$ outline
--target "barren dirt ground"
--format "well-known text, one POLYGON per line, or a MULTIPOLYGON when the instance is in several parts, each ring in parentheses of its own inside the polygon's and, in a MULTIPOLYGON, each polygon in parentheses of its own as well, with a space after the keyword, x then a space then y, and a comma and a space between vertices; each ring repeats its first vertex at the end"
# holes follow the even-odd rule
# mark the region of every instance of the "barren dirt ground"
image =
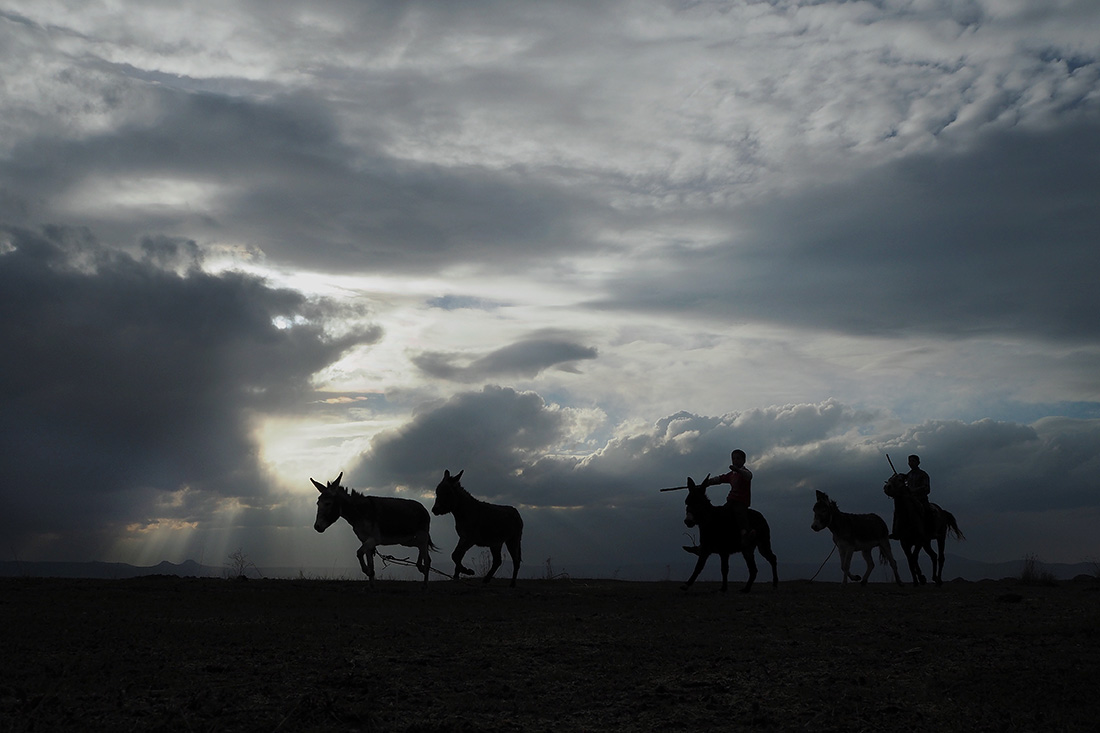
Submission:
POLYGON ((372 593, 363 581, 186 579, 152 577, 124 580, 0 579, 0 730, 359 731, 550 731, 742 729, 836 731, 1097 730, 1100 707, 1100 584, 1094 581, 1064 582, 1054 587, 1026 586, 1011 580, 901 589, 880 582, 864 587, 797 581, 721 595, 706 582, 683 594, 677 584, 570 580, 524 581, 513 591, 503 583, 433 581, 426 591, 412 582, 381 582, 372 593))

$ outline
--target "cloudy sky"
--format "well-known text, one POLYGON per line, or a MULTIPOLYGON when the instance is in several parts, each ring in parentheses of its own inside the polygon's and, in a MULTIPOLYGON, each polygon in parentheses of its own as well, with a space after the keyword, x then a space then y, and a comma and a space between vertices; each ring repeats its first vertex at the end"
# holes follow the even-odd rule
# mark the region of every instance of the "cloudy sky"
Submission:
MULTIPOLYGON (((526 521, 524 576, 594 564, 616 569, 641 564, 686 574, 682 495, 656 490, 725 470, 731 448, 744 448, 755 473, 753 506, 769 517, 781 561, 822 561, 832 543, 809 529, 814 489, 826 491, 847 511, 891 513, 881 483, 915 451, 932 477, 932 498, 954 513, 969 540, 948 549, 975 560, 1091 561, 1100 557, 1100 322, 1096 289, 1100 219, 1100 5, 1093 0, 929 0, 677 2, 67 2, 2 0, 0 14, 0 528, 3 559, 221 562, 238 547, 260 566, 347 567, 358 544, 344 525, 316 534, 313 479, 430 502, 443 470, 460 471, 474 496, 519 507, 526 521)), ((433 519, 437 566, 449 571, 453 521, 433 519)))

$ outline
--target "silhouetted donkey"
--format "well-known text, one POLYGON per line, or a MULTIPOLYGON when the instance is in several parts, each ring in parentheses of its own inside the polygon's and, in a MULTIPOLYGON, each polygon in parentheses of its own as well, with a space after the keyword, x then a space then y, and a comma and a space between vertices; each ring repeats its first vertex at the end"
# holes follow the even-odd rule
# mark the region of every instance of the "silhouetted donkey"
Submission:
POLYGON ((341 517, 346 519, 362 543, 356 554, 363 572, 367 575, 373 589, 375 576, 373 560, 377 545, 399 545, 418 548, 417 568, 423 575, 426 588, 431 567, 430 550, 437 550, 430 538, 430 516, 426 508, 417 501, 404 498, 367 496, 341 486, 342 472, 335 480, 323 485, 311 478, 311 481, 320 493, 317 503, 318 508, 314 527, 317 532, 323 532, 341 517))
POLYGON ((748 513, 750 529, 755 531, 748 533, 750 538, 744 547, 741 543, 741 530, 732 511, 727 506, 714 506, 706 494, 706 481, 698 486, 689 476, 687 480, 688 495, 685 501, 686 508, 685 525, 690 528, 698 525, 700 537, 698 547, 684 546, 685 551, 698 555, 698 561, 689 579, 681 586, 682 590, 688 590, 698 577, 711 554, 718 554, 721 560, 722 592, 726 592, 728 587, 729 556, 740 551, 749 569, 749 577, 741 592, 749 592, 758 574, 754 553, 758 548, 760 553, 771 564, 773 588, 778 586, 777 559, 770 546, 770 527, 761 512, 750 509, 748 513))
POLYGON ((877 546, 880 551, 880 559, 889 563, 898 586, 902 585, 889 540, 889 530, 884 520, 876 514, 853 514, 840 511, 836 502, 831 500, 827 494, 817 490, 813 511, 814 517, 811 527, 815 533, 827 528, 831 531, 834 542, 839 550, 844 584, 850 579, 866 586, 874 566, 872 551, 877 546), (863 554, 867 567, 863 577, 849 573, 853 553, 858 550, 863 554))
POLYGON ((483 580, 488 584, 502 563, 501 548, 506 545, 512 559, 513 571, 510 586, 514 588, 521 561, 521 544, 523 521, 518 511, 512 506, 491 504, 474 498, 460 483, 464 470, 453 476, 446 469, 444 476, 436 488, 436 499, 431 512, 436 515, 453 514, 459 541, 451 557, 455 564, 454 579, 458 579, 460 573, 474 575, 473 571, 462 565, 463 556, 473 546, 488 547, 492 555, 492 565, 483 580))

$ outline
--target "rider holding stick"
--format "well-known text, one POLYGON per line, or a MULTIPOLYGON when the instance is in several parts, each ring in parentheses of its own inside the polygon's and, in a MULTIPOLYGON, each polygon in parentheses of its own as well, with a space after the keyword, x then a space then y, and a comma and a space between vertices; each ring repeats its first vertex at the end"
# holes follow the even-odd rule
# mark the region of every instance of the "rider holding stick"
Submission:
POLYGON ((741 546, 751 543, 755 538, 755 532, 749 528, 749 509, 751 501, 751 483, 753 476, 752 472, 745 466, 746 460, 746 453, 738 448, 731 452, 731 459, 730 471, 722 475, 705 479, 703 483, 703 488, 716 484, 728 484, 730 488, 725 505, 730 508, 741 531, 741 546))
MULTIPOLYGON (((930 486, 929 474, 919 467, 920 459, 918 455, 914 454, 908 457, 908 463, 910 470, 906 475, 906 488, 911 496, 917 501, 921 509, 921 513, 926 524, 930 523, 931 509, 929 502, 930 486)), ((893 530, 890 535, 890 539, 898 539, 897 517, 895 513, 893 530)))

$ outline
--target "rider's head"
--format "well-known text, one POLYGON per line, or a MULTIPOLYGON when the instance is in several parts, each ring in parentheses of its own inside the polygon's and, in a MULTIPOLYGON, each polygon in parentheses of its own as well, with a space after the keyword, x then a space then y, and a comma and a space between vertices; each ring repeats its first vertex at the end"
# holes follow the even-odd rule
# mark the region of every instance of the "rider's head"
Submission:
POLYGON ((746 455, 744 451, 739 449, 736 449, 731 452, 731 468, 740 468, 744 466, 746 461, 746 455))
POLYGON ((908 463, 911 468, 915 468, 919 466, 920 462, 920 458, 915 454, 913 454, 908 456, 908 463))

